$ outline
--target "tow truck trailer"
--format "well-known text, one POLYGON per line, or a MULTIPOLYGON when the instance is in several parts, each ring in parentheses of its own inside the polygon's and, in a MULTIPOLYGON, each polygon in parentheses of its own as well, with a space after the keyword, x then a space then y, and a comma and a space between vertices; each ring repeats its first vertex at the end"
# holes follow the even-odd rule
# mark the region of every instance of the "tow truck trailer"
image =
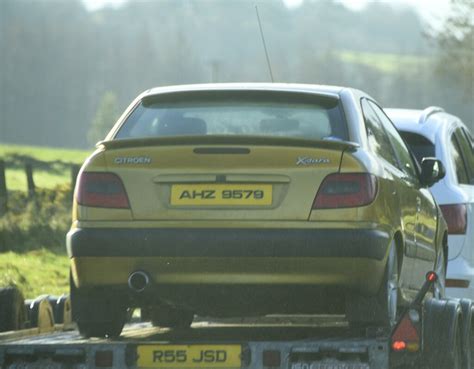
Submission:
MULTIPOLYGON (((271 316, 259 319, 244 318, 236 320, 223 319, 219 320, 196 319, 191 328, 170 330, 154 327, 149 323, 135 322, 127 324, 121 336, 116 339, 83 339, 71 324, 57 324, 47 328, 40 326, 24 330, 0 333, 0 369, 29 369, 38 368, 61 369, 110 368, 128 369, 151 368, 175 368, 310 369, 474 369, 474 341, 472 316, 474 307, 471 301, 465 300, 425 298, 427 293, 437 277, 435 273, 430 272, 416 299, 402 314, 392 330, 375 327, 359 328, 349 326, 342 316, 271 316)), ((52 313, 46 313, 51 319, 52 313)))

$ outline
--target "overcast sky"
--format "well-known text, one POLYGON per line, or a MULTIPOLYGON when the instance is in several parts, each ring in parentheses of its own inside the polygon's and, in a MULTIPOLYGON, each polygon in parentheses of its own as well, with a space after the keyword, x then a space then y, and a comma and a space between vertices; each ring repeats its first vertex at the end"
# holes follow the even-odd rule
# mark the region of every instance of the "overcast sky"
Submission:
MULTIPOLYGON (((357 10, 362 8, 370 2, 381 2, 388 3, 394 6, 406 6, 415 8, 424 20, 432 22, 441 20, 448 13, 450 0, 337 0, 352 9, 357 10)), ((83 0, 89 10, 95 10, 107 5, 118 6, 129 0, 83 0)), ((305 0, 283 0, 287 5, 290 8, 299 6, 305 0)), ((143 1, 151 1, 149 0, 140 0, 143 1)), ((320 1, 328 1, 326 0, 317 0, 320 1)), ((254 1, 258 4, 258 0, 254 1)))

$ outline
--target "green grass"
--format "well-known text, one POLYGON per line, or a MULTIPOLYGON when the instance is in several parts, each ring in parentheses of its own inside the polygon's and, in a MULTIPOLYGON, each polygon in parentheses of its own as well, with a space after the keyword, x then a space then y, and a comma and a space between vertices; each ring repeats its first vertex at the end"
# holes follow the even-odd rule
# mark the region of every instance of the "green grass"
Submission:
POLYGON ((381 72, 389 74, 396 72, 398 70, 403 70, 426 66, 431 60, 431 58, 422 56, 412 55, 382 53, 356 52, 344 50, 337 52, 337 55, 343 62, 363 65, 372 68, 379 70, 381 72))
POLYGON ((69 279, 69 258, 64 254, 58 254, 48 250, 42 249, 23 253, 18 253, 12 252, 0 253, 0 286, 17 285, 23 293, 25 298, 34 298, 43 294, 60 295, 64 293, 68 293, 69 287, 68 283, 69 279))
POLYGON ((92 151, 59 149, 55 148, 0 144, 0 159, 6 160, 7 168, 6 172, 7 188, 11 192, 9 198, 9 212, 0 218, 0 252, 0 278, 0 286, 16 285, 20 288, 26 298, 34 298, 43 294, 59 295, 68 292, 69 260, 65 253, 64 239, 71 222, 71 190, 69 185, 71 180, 71 164, 80 165, 92 151), (27 188, 24 165, 29 162, 33 166, 35 183, 38 188, 36 201, 29 201, 25 192, 27 188))
POLYGON ((81 164, 93 150, 79 150, 56 148, 36 146, 14 145, 4 144, 0 144, 0 157, 7 157, 12 154, 16 154, 28 156, 38 160, 47 162, 60 161, 76 164, 81 164))
MULTIPOLYGON (((34 170, 34 179, 36 187, 51 189, 59 185, 67 182, 71 180, 70 174, 66 171, 62 171, 58 173, 52 173, 48 171, 40 170, 34 170)), ((25 172, 23 169, 7 169, 6 174, 7 188, 11 191, 27 191, 27 182, 25 172)))
POLYGON ((71 181, 70 167, 72 164, 79 165, 83 163, 92 150, 74 150, 34 146, 10 145, 0 144, 0 158, 6 161, 7 165, 6 175, 7 187, 10 191, 27 191, 27 183, 24 168, 24 163, 28 161, 33 162, 34 176, 35 185, 40 188, 46 188, 51 189, 63 184, 71 181))

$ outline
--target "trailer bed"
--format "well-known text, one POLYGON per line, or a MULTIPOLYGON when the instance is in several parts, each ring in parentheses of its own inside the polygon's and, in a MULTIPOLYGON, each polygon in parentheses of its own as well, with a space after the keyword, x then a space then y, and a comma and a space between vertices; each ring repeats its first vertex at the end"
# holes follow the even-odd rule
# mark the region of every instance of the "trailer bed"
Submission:
POLYGON ((83 339, 76 330, 62 331, 62 326, 56 326, 55 332, 18 336, 19 332, 0 334, 0 363, 2 368, 8 369, 21 368, 25 369, 42 368, 60 369, 105 368, 187 368, 191 366, 180 366, 178 352, 196 348, 200 350, 231 355, 233 350, 238 349, 240 363, 209 362, 208 366, 192 366, 206 368, 244 368, 248 369, 263 368, 308 369, 389 369, 389 349, 387 336, 380 332, 373 332, 369 335, 349 329, 342 319, 328 316, 291 318, 275 316, 257 320, 250 319, 210 321, 202 320, 193 324, 191 329, 173 330, 154 327, 149 323, 135 323, 127 325, 119 339, 83 339), (139 356, 149 352, 154 356, 147 359, 139 356), (166 358, 157 354, 164 354, 163 350, 169 351, 170 356, 166 358))

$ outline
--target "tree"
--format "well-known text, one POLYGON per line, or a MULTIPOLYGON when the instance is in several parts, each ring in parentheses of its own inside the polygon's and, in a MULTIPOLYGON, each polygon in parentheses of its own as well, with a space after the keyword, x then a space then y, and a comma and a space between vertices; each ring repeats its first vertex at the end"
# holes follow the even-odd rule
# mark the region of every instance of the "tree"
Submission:
POLYGON ((101 100, 95 116, 92 122, 88 132, 88 139, 89 143, 93 145, 98 141, 102 140, 113 126, 113 125, 119 116, 117 97, 114 93, 109 91, 105 93, 101 100))
POLYGON ((442 53, 440 57, 440 69, 462 85, 468 97, 472 98, 473 94, 474 74, 474 0, 451 0, 451 13, 445 21, 441 30, 434 35, 442 53))

